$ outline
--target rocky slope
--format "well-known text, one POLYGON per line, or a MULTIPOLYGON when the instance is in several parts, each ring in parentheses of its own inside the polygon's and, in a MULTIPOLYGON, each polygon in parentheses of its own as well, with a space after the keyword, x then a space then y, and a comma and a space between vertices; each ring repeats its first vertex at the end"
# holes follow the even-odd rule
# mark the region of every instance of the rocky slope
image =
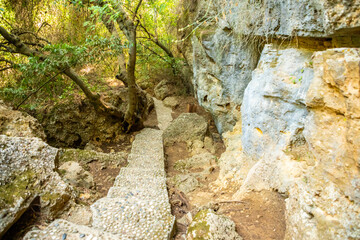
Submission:
POLYGON ((259 1, 237 1, 199 1, 184 13, 185 17, 200 24, 193 37, 184 43, 188 50, 184 54, 192 65, 194 90, 200 104, 213 114, 216 123, 227 144, 227 150, 220 159, 221 171, 217 184, 221 188, 235 189, 234 199, 240 200, 247 191, 275 190, 286 196, 286 239, 360 239, 359 163, 360 159, 360 66, 360 1, 337 0, 333 1, 277 1, 273 0, 259 1))
POLYGON ((0 103, 0 115, 1 119, 0 134, 0 238, 4 235, 9 228, 19 219, 26 210, 33 205, 41 205, 41 210, 44 215, 51 217, 58 212, 71 197, 71 187, 63 181, 57 172, 55 171, 58 158, 58 149, 51 147, 43 141, 45 135, 40 125, 36 120, 27 114, 12 110, 4 104, 0 103))

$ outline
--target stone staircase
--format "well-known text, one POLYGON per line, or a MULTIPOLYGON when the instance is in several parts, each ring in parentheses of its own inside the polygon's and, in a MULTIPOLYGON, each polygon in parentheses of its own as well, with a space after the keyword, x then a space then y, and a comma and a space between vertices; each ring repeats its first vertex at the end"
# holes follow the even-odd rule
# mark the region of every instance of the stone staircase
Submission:
MULTIPOLYGON (((100 199, 91 206, 93 216, 92 227, 78 225, 59 218, 53 222, 44 230, 37 230, 27 233, 24 239, 45 239, 43 240, 51 239, 68 240, 83 239, 87 240, 94 239, 102 239, 106 240, 115 239, 128 240, 132 239, 141 240, 167 240, 171 238, 175 219, 171 212, 166 185, 166 175, 164 167, 164 157, 162 135, 162 130, 144 128, 136 137, 132 144, 132 150, 128 157, 128 166, 121 169, 119 174, 116 179, 114 185, 110 189, 106 197, 100 199)), ((159 125, 160 129, 164 129, 168 125, 167 121, 171 121, 171 112, 163 106, 161 101, 156 100, 155 105, 157 112, 159 125)))

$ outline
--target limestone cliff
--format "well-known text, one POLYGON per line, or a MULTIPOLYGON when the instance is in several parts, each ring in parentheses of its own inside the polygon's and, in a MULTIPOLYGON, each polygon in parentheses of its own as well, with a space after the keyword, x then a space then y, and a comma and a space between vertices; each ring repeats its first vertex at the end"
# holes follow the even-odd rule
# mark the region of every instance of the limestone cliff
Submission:
MULTIPOLYGON (((286 196, 286 239, 356 239, 360 238, 360 93, 360 0, 308 1, 303 0, 277 1, 273 0, 257 1, 215 1, 198 1, 197 6, 186 12, 198 26, 191 38, 191 54, 187 51, 184 55, 192 65, 194 90, 200 104, 213 114, 215 121, 227 144, 227 150, 220 159, 221 170, 217 185, 235 190, 234 199, 241 199, 247 191, 269 189, 275 190, 286 196)), ((190 44, 189 38, 184 43, 190 44)))

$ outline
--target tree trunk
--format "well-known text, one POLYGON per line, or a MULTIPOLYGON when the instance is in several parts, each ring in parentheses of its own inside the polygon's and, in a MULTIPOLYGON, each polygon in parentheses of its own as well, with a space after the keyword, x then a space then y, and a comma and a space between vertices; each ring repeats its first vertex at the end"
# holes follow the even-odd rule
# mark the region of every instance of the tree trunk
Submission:
MULTIPOLYGON (((123 51, 121 51, 118 57, 119 64, 119 68, 118 73, 116 76, 116 78, 120 80, 127 86, 127 76, 126 63, 126 59, 125 55, 123 51)), ((101 19, 104 25, 107 29, 111 35, 119 39, 121 45, 120 37, 118 32, 115 26, 113 21, 111 21, 110 16, 109 14, 103 14, 101 17, 101 19)), ((98 5, 102 7, 104 6, 104 2, 97 2, 98 5)), ((113 12, 109 12, 109 13, 114 14, 113 12)))
POLYGON ((138 96, 137 95, 135 78, 136 56, 136 49, 137 45, 136 38, 136 26, 133 26, 133 29, 131 29, 131 36, 130 34, 131 39, 129 39, 130 44, 129 53, 129 59, 127 69, 128 96, 129 97, 128 102, 128 107, 127 111, 125 115, 125 120, 129 125, 127 131, 131 130, 130 129, 134 124, 136 120, 138 120, 136 115, 137 109, 138 96))
POLYGON ((124 10, 119 3, 115 6, 115 10, 120 15, 116 20, 117 24, 128 40, 130 45, 129 50, 129 58, 128 62, 127 69, 126 79, 128 87, 128 107, 125 116, 124 120, 127 125, 127 131, 130 131, 131 128, 137 121, 141 121, 141 117, 137 117, 138 108, 138 104, 139 98, 137 94, 137 90, 135 78, 136 56, 136 46, 137 48, 136 32, 138 24, 135 24, 134 21, 135 16, 143 0, 140 0, 138 4, 134 13, 134 17, 132 20, 124 10))

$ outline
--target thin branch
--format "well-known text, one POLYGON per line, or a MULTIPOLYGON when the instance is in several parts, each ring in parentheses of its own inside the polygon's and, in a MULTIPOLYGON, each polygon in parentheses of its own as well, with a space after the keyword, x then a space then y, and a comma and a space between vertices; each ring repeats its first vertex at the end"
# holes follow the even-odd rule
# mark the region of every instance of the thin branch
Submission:
POLYGON ((9 22, 3 17, 0 18, 3 22, 4 22, 10 26, 10 28, 15 28, 9 23, 11 22, 9 22))
POLYGON ((28 42, 24 42, 24 44, 31 46, 33 46, 42 48, 45 46, 43 44, 37 43, 28 42))
MULTIPOLYGON (((118 118, 123 120, 124 114, 115 107, 109 104, 102 101, 99 94, 94 94, 77 74, 70 68, 62 69, 59 66, 58 69, 71 79, 84 93, 96 110, 98 110, 106 114, 118 117, 118 118)), ((0 34, 10 43, 15 46, 16 50, 23 55, 28 56, 38 56, 41 61, 45 61, 47 59, 46 55, 42 54, 42 53, 35 50, 31 49, 20 40, 18 36, 13 35, 8 32, 4 27, 0 26, 0 34)))
POLYGON ((133 22, 135 20, 137 13, 142 3, 142 0, 140 0, 138 4, 137 5, 136 9, 135 9, 133 17, 133 22))
POLYGON ((0 69, 0 72, 8 70, 13 68, 17 65, 15 64, 11 61, 3 58, 0 58, 0 62, 4 62, 10 65, 11 66, 4 66, 4 67, 0 69))
POLYGON ((10 69, 14 69, 12 68, 14 67, 10 66, 8 67, 7 67, 0 69, 0 72, 5 71, 10 69))
POLYGON ((160 58, 164 61, 170 64, 171 66, 171 63, 166 59, 164 57, 157 53, 153 50, 146 46, 140 42, 140 45, 144 47, 152 53, 159 57, 160 58))
POLYGON ((0 49, 0 51, 12 53, 17 53, 15 50, 3 44, 0 44, 0 48, 4 48, 4 50, 0 49))
POLYGON ((150 40, 160 47, 169 57, 173 59, 174 57, 174 56, 170 49, 169 49, 162 43, 158 40, 156 36, 148 31, 146 27, 142 24, 141 23, 139 19, 139 25, 145 32, 148 36, 149 41, 150 40))
POLYGON ((45 22, 43 22, 37 31, 38 34, 42 28, 46 26, 52 27, 51 26, 49 23, 45 22))
POLYGON ((13 62, 4 58, 0 58, 0 62, 5 62, 11 65, 15 65, 13 62))
POLYGON ((39 37, 36 33, 28 31, 24 31, 22 32, 15 32, 16 35, 20 36, 26 34, 32 35, 34 37, 38 40, 41 41, 45 42, 49 44, 51 44, 51 42, 46 39, 39 37))
POLYGON ((15 110, 19 110, 17 109, 27 100, 33 95, 39 91, 41 89, 47 84, 54 79, 60 74, 64 72, 64 70, 57 72, 53 77, 52 77, 48 80, 46 81, 39 87, 34 91, 24 98, 21 102, 21 103, 16 106, 15 110))

